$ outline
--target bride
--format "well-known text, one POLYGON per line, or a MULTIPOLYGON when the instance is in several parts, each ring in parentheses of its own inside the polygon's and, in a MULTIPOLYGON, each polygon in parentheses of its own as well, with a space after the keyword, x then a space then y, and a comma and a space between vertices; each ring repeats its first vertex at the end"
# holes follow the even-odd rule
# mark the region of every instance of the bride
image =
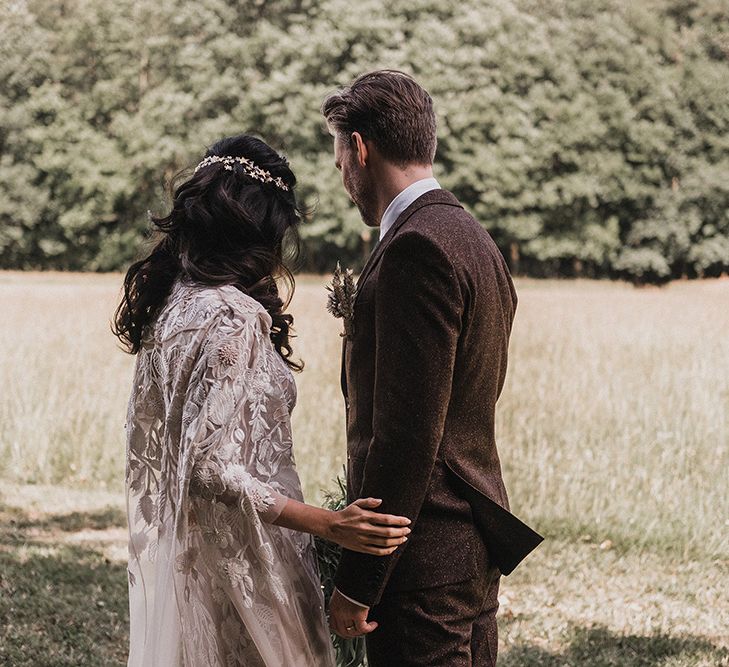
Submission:
POLYGON ((292 449, 290 415, 297 397, 292 370, 302 369, 293 359, 288 335, 294 318, 285 313, 275 280, 278 275, 294 281, 284 265, 284 248, 295 236, 300 217, 294 194, 295 178, 286 161, 261 140, 241 135, 221 140, 210 149, 191 177, 176 188, 172 210, 166 217, 151 218, 161 236, 149 256, 129 267, 113 330, 137 360, 128 411, 126 484, 129 528, 130 667, 287 666, 326 667, 334 663, 311 534, 318 535, 356 551, 385 556, 406 540, 408 519, 375 512, 379 499, 361 499, 337 513, 304 504, 292 449))

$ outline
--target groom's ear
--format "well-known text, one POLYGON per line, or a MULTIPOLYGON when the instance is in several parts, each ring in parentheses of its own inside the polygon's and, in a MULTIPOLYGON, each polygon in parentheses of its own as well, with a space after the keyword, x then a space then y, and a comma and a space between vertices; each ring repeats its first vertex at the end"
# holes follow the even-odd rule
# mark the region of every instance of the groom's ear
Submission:
POLYGON ((350 140, 351 147, 354 152, 358 164, 362 169, 367 165, 369 154, 368 148, 361 134, 355 131, 351 133, 350 140))

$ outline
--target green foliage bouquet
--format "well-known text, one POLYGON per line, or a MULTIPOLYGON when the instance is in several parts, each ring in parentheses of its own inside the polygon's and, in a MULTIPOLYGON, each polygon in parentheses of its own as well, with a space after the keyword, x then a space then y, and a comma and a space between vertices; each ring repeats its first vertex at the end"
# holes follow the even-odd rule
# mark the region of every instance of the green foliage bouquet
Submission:
MULTIPOLYGON (((334 587, 334 578, 341 555, 341 546, 315 536, 315 542, 322 587, 327 609, 334 587)), ((365 642, 363 637, 345 638, 332 634, 332 640, 335 650, 338 667, 366 667, 365 642)), ((332 492, 326 492, 323 506, 327 509, 334 511, 340 510, 347 506, 346 493, 346 484, 340 476, 336 478, 337 488, 332 492)))

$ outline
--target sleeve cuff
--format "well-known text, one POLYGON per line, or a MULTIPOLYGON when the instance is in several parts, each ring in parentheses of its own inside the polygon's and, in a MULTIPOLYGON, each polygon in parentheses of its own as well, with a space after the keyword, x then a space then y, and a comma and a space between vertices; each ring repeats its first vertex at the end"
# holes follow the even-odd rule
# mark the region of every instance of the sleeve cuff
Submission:
POLYGON ((357 601, 341 592, 338 588, 334 588, 339 594, 340 595, 350 602, 354 604, 363 608, 369 608, 369 606, 360 602, 357 601))

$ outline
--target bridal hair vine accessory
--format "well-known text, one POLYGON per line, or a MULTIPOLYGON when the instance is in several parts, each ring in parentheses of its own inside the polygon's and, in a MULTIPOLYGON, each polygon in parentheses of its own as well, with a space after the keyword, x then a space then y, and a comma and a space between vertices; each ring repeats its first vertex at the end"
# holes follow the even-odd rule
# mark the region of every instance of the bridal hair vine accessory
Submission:
POLYGON ((225 170, 232 171, 235 163, 242 165, 243 170, 248 176, 265 183, 272 183, 279 188, 285 191, 290 190, 287 184, 279 177, 273 177, 270 172, 259 167, 252 161, 245 157, 233 156, 224 156, 212 155, 204 158, 195 168, 194 174, 200 169, 215 163, 222 163, 225 170))
POLYGON ((328 293, 327 309, 334 317, 343 319, 344 327, 344 332, 340 334, 342 337, 351 338, 354 332, 354 302, 356 294, 356 287, 354 281, 352 269, 344 269, 343 271, 338 261, 331 284, 326 286, 328 293))

